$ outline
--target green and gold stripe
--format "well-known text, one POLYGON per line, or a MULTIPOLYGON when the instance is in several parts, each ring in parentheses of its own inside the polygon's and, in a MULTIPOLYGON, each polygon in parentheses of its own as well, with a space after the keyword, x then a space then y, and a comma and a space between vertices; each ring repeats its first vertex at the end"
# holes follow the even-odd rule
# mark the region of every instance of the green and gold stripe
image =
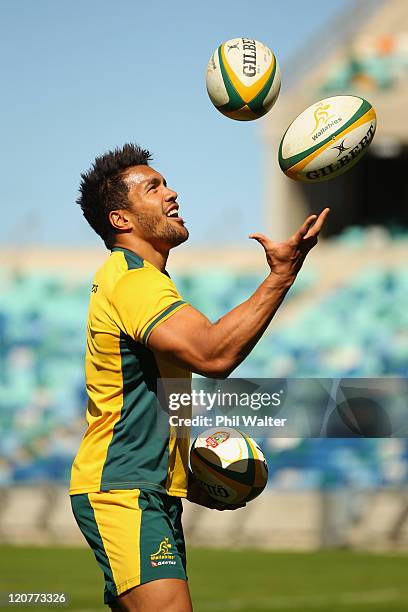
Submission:
POLYGON ((147 341, 150 334, 153 330, 156 325, 165 318, 169 315, 175 310, 187 302, 180 300, 175 302, 166 309, 159 315, 150 324, 145 331, 142 338, 143 343, 146 344, 147 341))

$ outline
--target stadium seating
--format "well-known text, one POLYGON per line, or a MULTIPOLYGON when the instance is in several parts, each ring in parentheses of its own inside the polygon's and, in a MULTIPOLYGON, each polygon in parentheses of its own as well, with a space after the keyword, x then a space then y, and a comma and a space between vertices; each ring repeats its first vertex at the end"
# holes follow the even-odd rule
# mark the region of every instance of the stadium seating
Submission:
MULTIPOLYGON (((63 275, 14 272, 2 269, 0 276, 3 286, 0 314, 0 485, 53 481, 67 484, 71 462, 85 428, 86 395, 84 390, 83 367, 85 327, 90 279, 74 281, 63 275)), ((408 370, 408 313, 405 304, 408 287, 408 272, 402 268, 390 271, 373 268, 365 271, 303 311, 289 323, 272 330, 234 374, 241 377, 350 377, 406 375, 408 370)), ((335 440, 314 439, 270 440, 262 443, 271 467, 271 486, 296 489, 337 487, 356 478, 366 487, 398 483, 407 479, 408 444, 403 440, 374 440, 350 438, 335 440)), ((237 274, 230 271, 201 269, 190 275, 177 274, 175 279, 183 297, 215 320, 250 294, 261 279, 255 274, 237 274)), ((315 273, 304 271, 287 298, 293 299, 318 281, 315 273)))
POLYGON ((402 269, 393 271, 370 269, 352 279, 350 283, 328 295, 298 316, 285 327, 274 330, 256 347, 248 361, 243 363, 237 374, 247 376, 256 371, 259 377, 290 376, 353 377, 399 375, 406 376, 408 372, 408 311, 405 304, 408 287, 408 271, 402 269))

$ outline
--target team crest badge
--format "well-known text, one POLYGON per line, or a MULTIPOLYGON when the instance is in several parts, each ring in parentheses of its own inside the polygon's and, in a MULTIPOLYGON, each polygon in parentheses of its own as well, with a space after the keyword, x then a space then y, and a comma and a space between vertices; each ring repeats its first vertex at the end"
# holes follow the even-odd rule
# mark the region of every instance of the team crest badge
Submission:
POLYGON ((160 543, 157 552, 150 555, 151 563, 152 567, 157 567, 163 565, 176 565, 175 556, 171 551, 172 545, 169 541, 169 537, 165 537, 160 543))
POLYGON ((206 439, 206 447, 209 448, 215 448, 225 441, 230 437, 230 433, 223 431, 218 431, 220 432, 216 432, 207 438, 206 439))

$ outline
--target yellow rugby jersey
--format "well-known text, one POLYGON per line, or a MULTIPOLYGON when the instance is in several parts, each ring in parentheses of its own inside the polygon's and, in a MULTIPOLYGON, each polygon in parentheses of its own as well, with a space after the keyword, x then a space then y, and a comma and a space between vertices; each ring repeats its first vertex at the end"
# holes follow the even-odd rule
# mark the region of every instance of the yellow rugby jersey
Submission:
POLYGON ((185 305, 174 284, 168 276, 130 250, 114 247, 111 255, 95 276, 91 292, 87 328, 87 342, 85 363, 86 385, 89 399, 86 415, 88 426, 72 466, 70 489, 70 495, 118 489, 150 489, 180 497, 186 496, 187 487, 189 442, 188 434, 176 437, 169 429, 165 433, 157 431, 157 378, 191 378, 191 372, 174 365, 156 354, 146 344, 151 332, 185 305))

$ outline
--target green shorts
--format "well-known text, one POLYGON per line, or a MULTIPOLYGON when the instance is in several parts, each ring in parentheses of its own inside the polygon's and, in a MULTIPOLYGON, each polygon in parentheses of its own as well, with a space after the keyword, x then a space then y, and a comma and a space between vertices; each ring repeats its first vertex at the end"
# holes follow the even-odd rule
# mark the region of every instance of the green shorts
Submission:
POLYGON ((181 521, 182 507, 181 499, 147 490, 131 489, 79 494, 71 496, 72 509, 78 526, 92 549, 105 577, 104 604, 114 604, 117 596, 131 588, 157 579, 172 578, 187 579, 186 568, 185 545, 181 521))

